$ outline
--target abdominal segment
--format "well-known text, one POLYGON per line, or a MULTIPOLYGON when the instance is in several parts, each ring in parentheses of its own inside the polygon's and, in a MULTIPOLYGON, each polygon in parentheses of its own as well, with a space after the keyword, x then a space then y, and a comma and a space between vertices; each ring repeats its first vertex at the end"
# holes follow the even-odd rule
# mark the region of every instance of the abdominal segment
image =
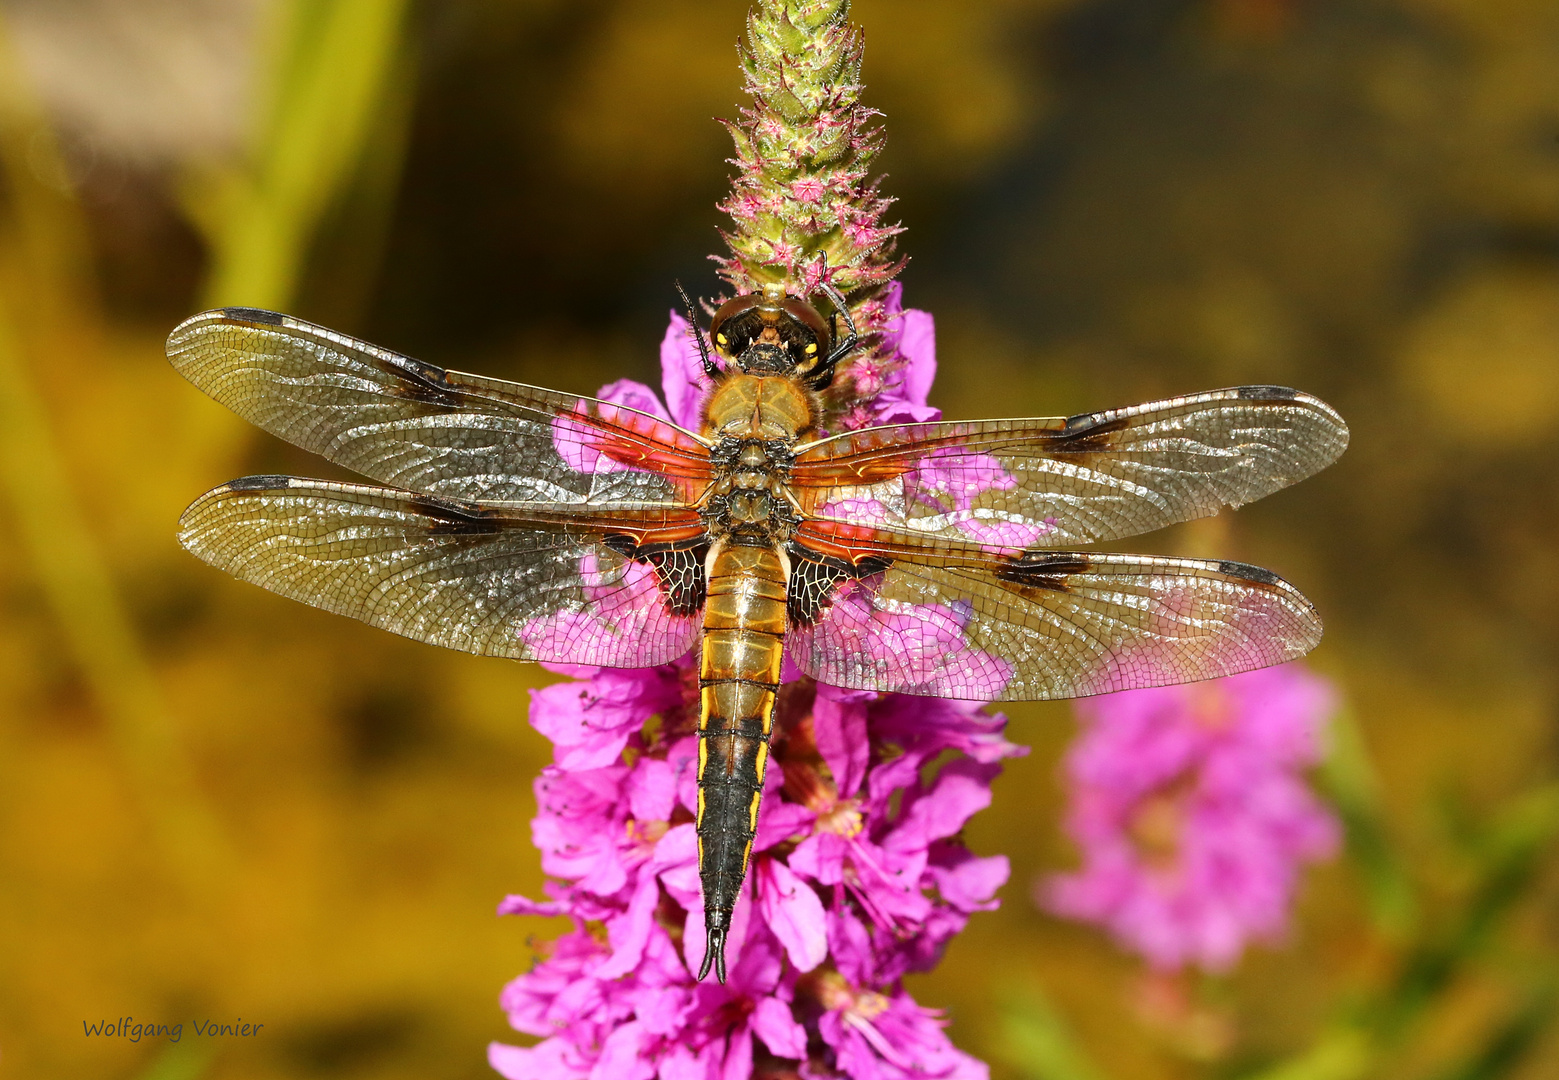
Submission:
POLYGON ((720 546, 711 558, 700 673, 701 698, 698 815, 699 858, 708 938, 700 979, 713 967, 721 983, 725 981, 724 949, 733 911, 746 874, 756 827, 778 686, 786 617, 786 574, 783 558, 773 547, 720 546))

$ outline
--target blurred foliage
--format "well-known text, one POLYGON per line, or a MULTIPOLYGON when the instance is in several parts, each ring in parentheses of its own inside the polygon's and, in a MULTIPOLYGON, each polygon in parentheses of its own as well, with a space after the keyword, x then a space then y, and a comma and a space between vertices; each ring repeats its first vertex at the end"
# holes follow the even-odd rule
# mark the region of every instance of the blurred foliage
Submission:
MULTIPOLYGON (((675 277, 710 295, 727 137, 710 119, 736 110, 741 3, 523 0, 0 0, 0 1077, 483 1077, 483 1044, 507 1033, 494 998, 549 926, 490 915, 505 891, 540 892, 529 783, 549 751, 524 722, 525 693, 545 672, 427 649, 244 587, 188 559, 172 540, 177 513, 199 491, 243 472, 339 473, 242 425, 176 378, 160 356, 167 329, 210 300, 279 306, 441 364, 582 391, 623 376, 651 379, 675 277), (124 1016, 187 1024, 180 1044, 82 1037, 77 1023, 124 1016), (197 1043, 190 1020, 240 1015, 267 1023, 264 1038, 197 1043), (248 110, 211 111, 228 78, 248 87, 248 110)), ((942 367, 936 397, 950 416, 1065 413, 1238 382, 1289 382, 1326 397, 1353 423, 1354 446, 1330 472, 1239 513, 1130 544, 1162 553, 1218 553, 1272 567, 1305 588, 1329 618, 1316 661, 1352 702, 1320 780, 1348 823, 1348 857, 1310 879, 1289 942, 1253 954, 1233 977, 1154 984, 1092 931, 1041 916, 1027 899, 1034 874, 1067 865, 1054 767, 1072 730, 1065 705, 1014 706, 1014 735, 1037 751, 1006 771, 968 840, 1014 860, 1003 910, 978 918, 916 995, 950 1010, 955 1038, 1009 1079, 1531 1080, 1559 1074, 1555 1031, 1559 686, 1559 8, 1540 0, 862 0, 868 103, 888 114, 887 191, 901 199, 910 301, 937 313, 942 367)))

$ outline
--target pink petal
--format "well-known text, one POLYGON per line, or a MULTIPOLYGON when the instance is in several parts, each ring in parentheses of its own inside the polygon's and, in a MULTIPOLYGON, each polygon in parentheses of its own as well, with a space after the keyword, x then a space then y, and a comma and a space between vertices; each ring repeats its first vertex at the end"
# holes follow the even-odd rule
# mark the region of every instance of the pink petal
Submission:
POLYGON ((917 842, 923 844, 957 834, 974 814, 990 805, 991 797, 990 784, 1000 767, 964 760, 951 762, 943 768, 930 792, 915 801, 906 814, 904 823, 893 833, 889 844, 896 848, 917 842))
MULTIPOLYGON (((759 826, 754 842, 754 853, 762 852, 793 837, 805 835, 817 815, 803 804, 784 802, 766 796, 759 819, 759 826)), ((773 769, 769 775, 779 773, 779 769, 773 769)))
POLYGON ((900 325, 899 351, 906 361, 903 371, 904 395, 910 403, 922 406, 926 404, 937 370, 934 317, 928 312, 916 309, 906 309, 901 316, 900 325))
POLYGON ((788 1004, 776 998, 766 997, 760 999, 750 1018, 752 1029, 774 1055, 786 1058, 801 1059, 806 1057, 806 1031, 797 1020, 788 1004))
POLYGON ((518 894, 509 894, 500 903, 496 913, 500 915, 531 915, 556 916, 570 913, 571 905, 558 901, 535 901, 518 894))
POLYGON ((658 1080, 710 1080, 711 1063, 703 1052, 683 1045, 675 1045, 663 1060, 660 1066, 658 1080))
POLYGON ((488 1050, 489 1065, 507 1080, 573 1080, 580 1075, 578 1062, 569 1060, 574 1057, 566 1040, 562 1038, 553 1038, 532 1047, 518 1047, 495 1042, 490 1044, 488 1050))
POLYGON ((720 1074, 722 1080, 750 1080, 753 1060, 752 1033, 748 1024, 742 1023, 727 1038, 723 1067, 720 1074))
POLYGON ((626 787, 631 815, 639 821, 665 821, 670 819, 676 799, 677 778, 673 766, 667 761, 641 757, 628 776, 626 787))
POLYGON ((654 922, 655 909, 659 899, 659 888, 654 874, 642 874, 626 912, 607 923, 608 938, 613 950, 612 955, 599 970, 598 977, 602 979, 616 979, 631 972, 639 965, 654 922))
POLYGON ((963 911, 983 910, 995 904, 994 897, 997 890, 1006 883, 1010 875, 1010 866, 1006 857, 997 855, 985 858, 970 857, 951 866, 930 865, 929 869, 939 893, 944 901, 963 911))
POLYGON ((818 966, 827 956, 826 922, 823 907, 815 892, 778 859, 756 860, 754 874, 760 915, 784 947, 796 969, 804 973, 818 966))
POLYGON ((824 885, 837 884, 843 880, 843 862, 846 852, 845 844, 837 834, 823 832, 814 834, 802 842, 787 860, 789 868, 824 885))
POLYGON ((601 1055, 589 1075, 591 1080, 651 1080, 655 1072, 654 1060, 644 1053, 653 1039, 637 1021, 630 1021, 616 1028, 607 1038, 602 1047, 601 1055))
POLYGON ((698 901, 701 895, 701 884, 698 871, 696 827, 691 822, 671 828, 657 844, 648 872, 658 876, 674 900, 685 908, 698 901))
POLYGON ((649 387, 632 379, 621 379, 602 387, 597 396, 601 400, 620 405, 664 419, 672 419, 665 407, 649 387))
POLYGON ((672 311, 660 350, 663 389, 672 421, 695 431, 700 427, 700 407, 709 385, 703 371, 699 349, 689 330, 689 323, 680 315, 672 311))
POLYGON ((849 798, 857 792, 865 775, 870 749, 867 731, 867 705, 877 696, 871 693, 837 688, 821 683, 817 688, 813 714, 816 746, 832 773, 840 798, 849 798))

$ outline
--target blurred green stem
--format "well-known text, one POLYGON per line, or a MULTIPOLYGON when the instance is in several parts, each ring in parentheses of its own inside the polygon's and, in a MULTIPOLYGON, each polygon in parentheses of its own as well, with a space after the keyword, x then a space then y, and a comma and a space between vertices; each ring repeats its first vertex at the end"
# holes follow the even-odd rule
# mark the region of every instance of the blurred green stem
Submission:
POLYGON ((1358 724, 1350 709, 1344 706, 1333 718, 1328 729, 1329 749, 1318 779, 1344 823, 1348 853, 1362 876, 1366 898, 1375 928, 1388 940, 1399 942, 1409 939, 1418 923, 1417 902, 1409 877, 1389 837, 1378 794, 1379 784, 1358 724))
POLYGON ((195 174, 187 188, 187 204, 210 243, 212 262, 204 306, 240 305, 284 309, 293 302, 309 244, 321 219, 351 177, 371 140, 377 111, 384 107, 388 80, 409 70, 409 65, 396 62, 402 47, 407 0, 285 0, 278 4, 262 69, 268 74, 264 105, 244 168, 210 167, 195 174))
POLYGON ((66 186, 67 173, 46 120, 26 87, 0 22, 0 165, 10 199, 16 242, 0 291, 0 490, 44 594, 90 688, 102 708, 134 786, 173 865, 194 886, 207 877, 213 862, 228 859, 226 840, 197 793, 190 765, 103 554, 86 522, 33 375, 54 350, 80 346, 92 333, 78 324, 93 321, 82 280, 86 270, 85 229, 66 186))
POLYGON ((216 1059, 219 1048, 211 1041, 191 1038, 168 1046, 154 1059, 147 1071, 140 1075, 136 1080, 197 1080, 208 1075, 216 1059))
POLYGON ((1451 985, 1453 979, 1480 953, 1519 899, 1541 864, 1542 857, 1559 830, 1559 783, 1531 791, 1505 810, 1486 835, 1483 865, 1474 889, 1450 926, 1440 933, 1421 941, 1402 961, 1398 975, 1373 1012, 1372 1025, 1386 1043, 1400 1042, 1430 1004, 1451 985))
MULTIPOLYGON (((1363 1076, 1386 1075, 1382 1066, 1420 1028, 1426 1016, 1478 958, 1530 884, 1559 829, 1559 784, 1542 786, 1519 799, 1478 837, 1482 863, 1473 889, 1451 922, 1439 931, 1421 933, 1403 955, 1392 978, 1351 1015, 1338 1021, 1307 1050, 1246 1080, 1354 1080, 1363 1076)), ((1515 1069, 1552 1013, 1553 994, 1551 978, 1505 1021, 1496 1027, 1476 1054, 1446 1076, 1460 1080, 1491 1080, 1515 1069)), ((1378 838, 1383 850, 1391 850, 1383 830, 1378 838)), ((1353 765, 1368 766, 1362 754, 1353 765)))
POLYGON ((1103 1076, 1074 1038, 1065 1021, 1038 987, 1031 984, 1010 990, 1004 997, 1001 1012, 1006 1058, 1018 1074, 1031 1080, 1102 1080, 1103 1076))

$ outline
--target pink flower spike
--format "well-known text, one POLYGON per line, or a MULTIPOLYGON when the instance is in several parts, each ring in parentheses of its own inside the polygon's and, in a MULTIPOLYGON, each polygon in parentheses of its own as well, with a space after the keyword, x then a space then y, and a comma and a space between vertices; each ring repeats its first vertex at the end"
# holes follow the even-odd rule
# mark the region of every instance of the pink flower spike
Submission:
MULTIPOLYGON (((541 947, 536 965, 504 987, 500 1002, 515 1029, 541 1040, 531 1047, 491 1046, 488 1060, 501 1076, 556 1080, 750 1080, 754 1074, 836 1080, 983 1080, 985 1068, 950 1045, 939 1013, 919 1007, 902 988, 904 975, 930 969, 973 911, 990 909, 1009 869, 1003 857, 977 858, 959 840, 959 828, 984 804, 1000 761, 1024 751, 1003 738, 1005 722, 978 704, 843 690, 802 675, 796 661, 886 665, 911 686, 952 668, 994 696, 1008 683, 1010 665, 967 640, 968 604, 937 605, 928 631, 922 620, 866 605, 854 580, 839 588, 823 635, 788 634, 756 831, 726 944, 726 982, 694 981, 706 944, 698 819, 702 697, 696 653, 649 670, 554 666, 571 680, 533 694, 531 721, 554 745, 554 761, 537 781, 533 834, 548 878, 544 901, 508 896, 501 911, 568 917, 574 928, 541 947), (878 637, 874 620, 901 630, 905 649, 865 652, 878 637)), ((736 179, 723 207, 733 218, 719 270, 733 296, 776 282, 830 314, 824 281, 844 295, 863 339, 819 396, 818 431, 928 421, 941 415, 927 400, 936 370, 935 325, 929 313, 904 309, 886 200, 869 177, 882 139, 848 74, 859 70, 861 36, 841 18, 793 20, 781 3, 760 0, 751 18, 746 72, 753 103, 734 124, 736 179)), ((552 449, 606 490, 646 489, 657 460, 612 433, 614 422, 692 450, 710 388, 693 327, 673 311, 660 344, 662 397, 632 380, 617 381, 552 425, 552 449)), ((621 643, 649 634, 676 646, 697 638, 697 615, 666 616, 656 566, 596 551, 577 560, 582 587, 517 630, 532 652, 556 661, 603 665, 624 659, 621 643)), ((926 470, 870 495, 901 503, 925 496, 976 540, 1024 541, 978 497, 1013 480, 997 466, 988 470, 926 470)), ((838 511, 872 513, 872 498, 838 511)))

